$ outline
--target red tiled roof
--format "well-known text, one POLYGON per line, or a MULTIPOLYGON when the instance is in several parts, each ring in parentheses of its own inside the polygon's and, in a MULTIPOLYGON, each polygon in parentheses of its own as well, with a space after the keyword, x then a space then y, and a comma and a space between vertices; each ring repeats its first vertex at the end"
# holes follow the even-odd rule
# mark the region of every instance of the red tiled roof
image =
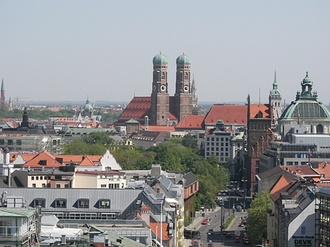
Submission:
POLYGON ((165 241, 167 241, 171 238, 169 238, 167 229, 168 223, 157 223, 151 222, 150 225, 150 229, 156 234, 157 234, 159 240, 160 238, 160 231, 162 225, 162 239, 165 241))
POLYGON ((83 155, 55 155, 56 158, 60 158, 63 159, 63 164, 76 163, 81 163, 87 156, 93 163, 101 161, 99 160, 104 156, 100 155, 87 155, 89 156, 83 155))
POLYGON ((202 129, 202 123, 205 117, 204 115, 188 115, 190 116, 186 116, 174 127, 177 129, 202 129))
POLYGON ((89 158, 89 156, 85 157, 81 163, 80 162, 79 166, 94 166, 95 165, 93 161, 89 158))
POLYGON ((142 205, 141 209, 140 210, 142 211, 146 211, 152 209, 150 207, 146 205, 142 205))
POLYGON ((134 97, 124 110, 120 116, 119 119, 135 119, 144 118, 144 116, 146 116, 151 107, 151 97, 134 97))
POLYGON ((312 176, 319 177, 319 174, 313 169, 308 165, 298 165, 300 166, 294 165, 283 165, 280 167, 284 170, 291 172, 293 174, 303 177, 308 176, 308 177, 312 176))
MULTIPOLYGON (((149 125, 148 127, 148 131, 159 132, 174 132, 175 130, 175 126, 167 126, 153 125, 149 125)), ((142 129, 145 129, 145 126, 141 126, 142 129)))
POLYGON ((270 104, 250 104, 250 118, 256 118, 256 117, 260 111, 262 114, 262 118, 270 118, 269 105, 270 104))
POLYGON ((57 161, 56 162, 55 156, 48 152, 49 151, 45 151, 37 155, 32 159, 26 162, 23 166, 25 168, 31 167, 32 168, 43 168, 41 167, 47 168, 60 167, 63 165, 57 161))
POLYGON ((313 169, 321 175, 322 174, 321 182, 322 181, 326 181, 330 180, 330 163, 328 162, 323 162, 319 163, 317 168, 315 168, 313 169))
POLYGON ((225 125, 227 124, 236 125, 246 125, 247 123, 247 106, 245 105, 230 105, 220 104, 216 104, 211 107, 204 120, 205 125, 215 125, 218 120, 223 120, 225 125))
POLYGON ((282 189, 290 183, 291 181, 288 180, 285 176, 281 176, 272 188, 270 192, 272 194, 273 194, 277 192, 282 189))

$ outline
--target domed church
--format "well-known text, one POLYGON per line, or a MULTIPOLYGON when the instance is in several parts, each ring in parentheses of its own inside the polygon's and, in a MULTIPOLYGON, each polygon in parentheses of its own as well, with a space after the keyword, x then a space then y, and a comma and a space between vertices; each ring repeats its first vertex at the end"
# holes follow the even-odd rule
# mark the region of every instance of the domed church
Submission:
POLYGON ((141 124, 145 124, 165 126, 174 126, 187 115, 192 115, 193 109, 193 95, 196 90, 194 87, 194 82, 191 82, 191 60, 187 55, 183 54, 176 59, 176 71, 175 94, 172 96, 169 95, 168 68, 168 59, 164 54, 160 53, 155 56, 152 61, 153 64, 152 85, 151 97, 134 97, 122 113, 117 123, 123 123, 129 120, 133 119, 137 121, 141 124))
POLYGON ((285 110, 282 114, 278 121, 278 127, 284 141, 287 139, 287 135, 293 131, 296 133, 323 134, 329 134, 330 124, 330 114, 328 109, 321 102, 317 100, 317 92, 312 92, 313 83, 309 76, 307 71, 306 75, 301 84, 301 92, 297 92, 296 98, 285 110))

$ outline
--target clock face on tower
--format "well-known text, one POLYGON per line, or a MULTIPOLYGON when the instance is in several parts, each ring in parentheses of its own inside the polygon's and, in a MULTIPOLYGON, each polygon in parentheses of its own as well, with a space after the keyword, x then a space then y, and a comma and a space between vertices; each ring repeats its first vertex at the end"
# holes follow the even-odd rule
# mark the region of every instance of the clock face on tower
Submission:
POLYGON ((165 85, 161 85, 160 89, 162 90, 160 91, 165 91, 166 90, 166 86, 165 85))
POLYGON ((184 86, 183 90, 185 91, 183 92, 188 92, 189 91, 189 87, 187 86, 188 85, 184 86))

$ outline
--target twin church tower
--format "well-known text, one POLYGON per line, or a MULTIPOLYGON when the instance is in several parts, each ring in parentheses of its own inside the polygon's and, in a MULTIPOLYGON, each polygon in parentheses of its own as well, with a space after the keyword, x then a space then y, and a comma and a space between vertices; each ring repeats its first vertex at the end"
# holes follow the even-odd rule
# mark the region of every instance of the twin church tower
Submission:
POLYGON ((153 125, 175 125, 187 115, 192 115, 193 109, 193 100, 193 95, 195 95, 196 91, 194 83, 191 83, 191 59, 185 54, 179 56, 176 60, 176 77, 175 92, 174 96, 169 96, 168 87, 168 62, 167 58, 164 54, 160 53, 153 58, 153 77, 151 99, 150 124, 153 125))

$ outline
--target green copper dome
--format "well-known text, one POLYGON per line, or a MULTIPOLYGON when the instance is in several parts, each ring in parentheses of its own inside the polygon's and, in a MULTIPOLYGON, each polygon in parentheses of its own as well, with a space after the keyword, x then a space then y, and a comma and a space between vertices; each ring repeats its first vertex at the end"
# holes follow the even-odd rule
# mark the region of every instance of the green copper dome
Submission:
POLYGON ((302 88, 301 92, 297 92, 296 100, 291 103, 285 110, 281 116, 279 120, 290 120, 294 119, 299 120, 306 120, 304 121, 310 120, 321 121, 323 120, 330 121, 330 113, 328 109, 322 103, 317 100, 317 93, 312 91, 312 87, 313 83, 308 76, 308 73, 306 73, 306 76, 301 83, 302 88))
POLYGON ((168 60, 166 56, 164 54, 160 53, 161 54, 157 54, 153 59, 153 64, 168 64, 168 60))
POLYGON ((191 64, 191 60, 190 59, 187 55, 183 54, 184 55, 180 55, 176 60, 176 64, 178 65, 187 64, 191 64))

